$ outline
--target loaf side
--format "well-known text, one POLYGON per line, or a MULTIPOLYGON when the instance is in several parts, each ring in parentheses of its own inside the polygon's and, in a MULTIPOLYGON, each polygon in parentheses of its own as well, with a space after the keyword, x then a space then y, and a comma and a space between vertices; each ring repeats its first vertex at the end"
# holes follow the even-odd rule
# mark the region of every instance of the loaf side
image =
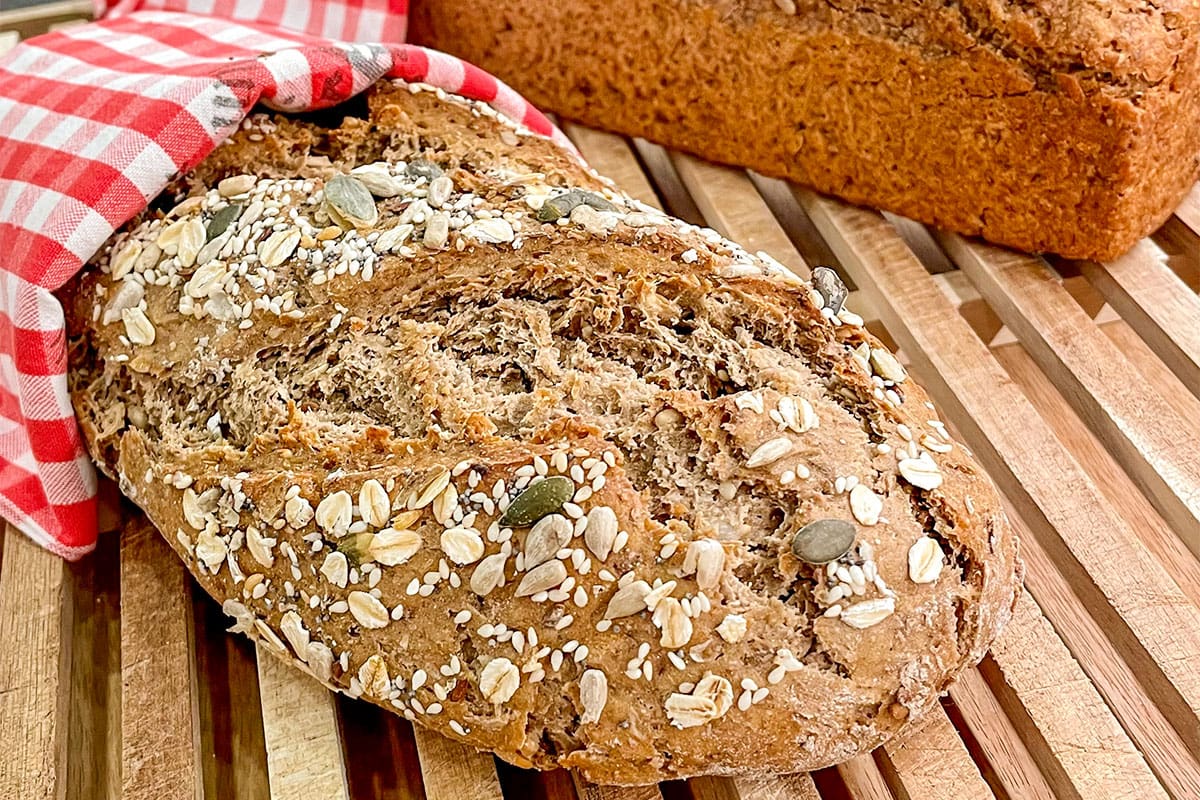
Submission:
POLYGON ((544 7, 500 1, 484 16, 457 0, 417 3, 411 25, 416 40, 470 59, 499 75, 543 107, 590 125, 646 138, 705 157, 790 179, 853 202, 889 210, 935 226, 1027 250, 1081 258, 1113 258, 1161 225, 1200 173, 1200 124, 1195 3, 862 3, 686 2, 682 0, 623 0, 618 13, 611 4, 583 0, 544 7))

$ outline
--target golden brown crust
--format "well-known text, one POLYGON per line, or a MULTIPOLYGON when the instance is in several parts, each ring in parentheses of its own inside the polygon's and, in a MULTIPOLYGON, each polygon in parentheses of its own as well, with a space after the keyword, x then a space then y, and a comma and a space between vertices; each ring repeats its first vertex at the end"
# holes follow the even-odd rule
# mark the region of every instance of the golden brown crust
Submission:
POLYGON ((840 311, 765 256, 752 256, 717 236, 638 207, 546 141, 515 132, 479 106, 386 84, 372 92, 370 115, 326 130, 309 122, 259 117, 180 185, 195 198, 134 221, 68 293, 74 397, 93 454, 147 513, 204 586, 247 633, 330 684, 523 766, 576 767, 598 783, 643 783, 695 774, 811 770, 872 749, 932 706, 954 676, 979 659, 1010 613, 1021 569, 994 490, 961 446, 950 441, 923 393, 851 313, 840 311), (838 520, 854 529, 854 546, 829 567, 803 563, 790 549, 796 532, 814 520, 838 520), (501 519, 507 510, 566 487, 537 526, 501 519), (331 210, 370 217, 360 233, 323 227, 324 196, 342 198, 331 210), (204 252, 194 220, 212 226, 239 205, 227 239, 204 252), (353 174, 384 196, 359 206, 340 174, 367 165, 353 174), (539 222, 570 187, 581 205, 555 222, 539 222), (406 245, 382 246, 410 224, 406 245), (276 257, 295 227, 287 258, 276 257), (444 237, 432 219, 449 216, 444 237))
POLYGON ((1023 3, 959 0, 951 2, 792 0, 626 0, 622 3, 494 3, 489 14, 471 13, 470 3, 442 0, 416 4, 410 25, 415 41, 457 54, 494 72, 542 107, 593 126, 647 138, 706 157, 792 179, 854 202, 887 209, 933 225, 1028 250, 1082 258, 1113 259, 1163 223, 1200 174, 1200 7, 1192 0, 1167 3, 1066 1, 1023 3))

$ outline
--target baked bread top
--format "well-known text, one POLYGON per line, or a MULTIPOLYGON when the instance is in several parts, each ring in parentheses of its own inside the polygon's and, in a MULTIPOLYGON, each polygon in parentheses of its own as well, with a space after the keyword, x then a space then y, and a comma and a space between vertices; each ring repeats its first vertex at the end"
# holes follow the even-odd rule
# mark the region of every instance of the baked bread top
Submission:
POLYGON ((993 488, 895 358, 841 304, 845 288, 827 271, 814 289, 773 260, 635 203, 552 143, 516 128, 487 107, 417 85, 381 83, 369 92, 367 107, 302 118, 260 114, 115 237, 64 295, 70 325, 73 399, 93 456, 151 519, 242 631, 336 687, 523 766, 579 768, 597 783, 642 783, 697 774, 816 769, 876 747, 932 705, 954 676, 979 659, 1010 614, 1021 575, 1015 545, 993 488))

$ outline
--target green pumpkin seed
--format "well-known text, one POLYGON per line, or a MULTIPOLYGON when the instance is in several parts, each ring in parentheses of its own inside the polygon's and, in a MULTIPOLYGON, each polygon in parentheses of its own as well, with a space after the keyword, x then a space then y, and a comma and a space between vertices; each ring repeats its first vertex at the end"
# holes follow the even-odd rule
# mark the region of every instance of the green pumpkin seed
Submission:
POLYGON ((214 213, 208 224, 206 232, 206 241, 210 242, 220 236, 240 217, 243 207, 239 204, 230 204, 214 213))
POLYGON ((809 523, 796 532, 791 543, 792 553, 798 558, 808 563, 819 565, 831 562, 846 554, 854 543, 856 532, 855 525, 844 520, 824 519, 809 523))
POLYGON ((355 567, 368 560, 370 547, 375 534, 370 532, 364 532, 354 535, 346 536, 337 541, 336 549, 345 555, 350 566, 355 567))
POLYGON ((525 527, 533 524, 550 514, 559 511, 574 494, 575 488, 572 480, 563 476, 554 476, 542 480, 531 485, 513 499, 500 520, 501 526, 516 527, 525 527))
POLYGON ((569 215, 573 209, 580 205, 586 205, 599 211, 615 211, 615 206, 604 198, 597 194, 578 189, 573 189, 545 201, 536 216, 541 222, 553 222, 562 217, 569 215))
POLYGON ((411 178, 424 178, 431 182, 445 173, 441 167, 434 163, 424 159, 417 159, 408 163, 406 167, 406 174, 411 178))
POLYGON ((324 194, 326 209, 332 218, 342 220, 357 228, 369 228, 374 226, 378 220, 378 209, 370 192, 360 179, 346 175, 337 175, 325 183, 324 194))
POLYGON ((829 267, 819 266, 812 269, 812 285, 824 300, 824 306, 836 314, 841 310, 848 293, 847 288, 840 278, 836 271, 829 267))

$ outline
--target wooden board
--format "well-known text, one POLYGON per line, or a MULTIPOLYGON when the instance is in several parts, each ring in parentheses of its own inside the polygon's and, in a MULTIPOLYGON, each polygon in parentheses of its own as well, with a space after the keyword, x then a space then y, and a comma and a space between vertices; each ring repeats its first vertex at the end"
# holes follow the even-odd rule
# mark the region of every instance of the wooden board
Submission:
MULTIPOLYGON (((1195 800, 1200 797, 1200 289, 1200 187, 1162 230, 1113 264, 1048 262, 936 232, 908 220, 854 208, 774 180, 568 123, 564 129, 591 162, 643 201, 729 235, 753 250, 765 250, 800 274, 821 263, 835 267, 853 290, 850 301, 929 389, 948 421, 994 476, 1022 543, 1027 583, 1007 630, 982 663, 952 686, 941 707, 901 741, 813 775, 702 779, 636 788, 600 787, 563 772, 532 775, 418 728, 380 709, 328 694, 311 679, 224 632, 225 618, 192 584, 171 552, 135 514, 106 505, 105 528, 121 528, 91 560, 66 566, 9 529, 0 540, 0 798, 319 798, 331 800, 570 800, 975 800, 1195 800)), ((73 1, 35 10, 0 11, 0 52, 18 39, 79 17, 84 6, 73 1)))

